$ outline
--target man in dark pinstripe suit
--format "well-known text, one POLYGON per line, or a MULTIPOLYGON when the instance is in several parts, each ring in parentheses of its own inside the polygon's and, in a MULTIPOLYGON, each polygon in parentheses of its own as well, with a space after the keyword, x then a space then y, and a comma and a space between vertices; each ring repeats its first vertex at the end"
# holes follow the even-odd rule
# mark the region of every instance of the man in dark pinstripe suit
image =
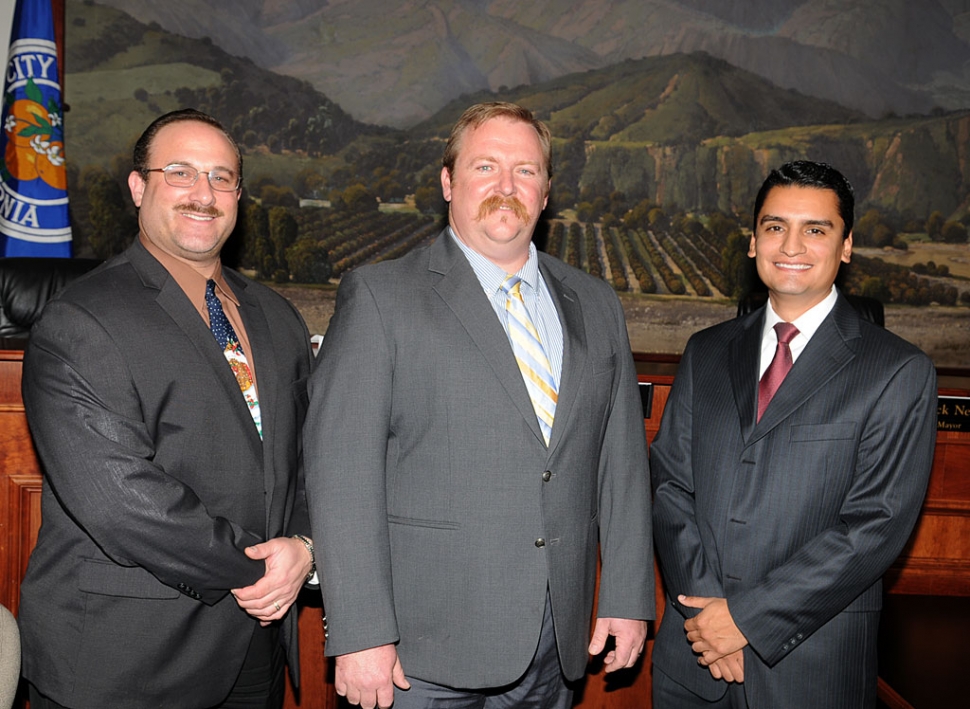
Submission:
POLYGON ((821 163, 795 162, 770 173, 757 198, 749 253, 770 293, 767 305, 751 314, 695 334, 686 347, 651 455, 655 492, 653 513, 656 544, 667 589, 666 609, 654 649, 654 707, 748 707, 752 709, 823 709, 875 707, 876 645, 883 575, 904 545, 916 521, 927 485, 935 441, 936 378, 932 363, 919 349, 861 318, 833 285, 839 268, 852 257, 852 187, 838 171, 821 163), (776 355, 790 367, 772 397, 759 393, 759 381, 776 355))

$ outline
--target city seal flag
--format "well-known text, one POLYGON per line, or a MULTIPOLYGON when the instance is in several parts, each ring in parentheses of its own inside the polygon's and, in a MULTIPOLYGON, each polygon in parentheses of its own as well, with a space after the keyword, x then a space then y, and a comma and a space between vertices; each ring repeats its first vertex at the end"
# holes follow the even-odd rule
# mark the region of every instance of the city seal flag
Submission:
POLYGON ((16 0, 5 80, 0 138, 0 256, 52 256, 69 257, 71 253, 71 231, 68 212, 67 182, 63 138, 63 120, 53 13, 50 0, 16 0))

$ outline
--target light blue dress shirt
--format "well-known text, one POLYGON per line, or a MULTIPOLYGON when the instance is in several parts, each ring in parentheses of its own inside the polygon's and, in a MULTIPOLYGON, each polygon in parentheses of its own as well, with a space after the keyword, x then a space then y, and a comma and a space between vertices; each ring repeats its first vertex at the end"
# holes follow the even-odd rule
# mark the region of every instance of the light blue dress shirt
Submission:
POLYGON ((560 383, 563 357, 563 331, 557 310, 539 268, 537 252, 534 244, 530 243, 528 260, 516 274, 508 274, 501 268, 462 242, 449 227, 448 233, 467 258, 507 335, 508 329, 505 294, 501 288, 508 275, 517 275, 522 281, 520 289, 526 309, 535 326, 550 363, 558 391, 560 383))

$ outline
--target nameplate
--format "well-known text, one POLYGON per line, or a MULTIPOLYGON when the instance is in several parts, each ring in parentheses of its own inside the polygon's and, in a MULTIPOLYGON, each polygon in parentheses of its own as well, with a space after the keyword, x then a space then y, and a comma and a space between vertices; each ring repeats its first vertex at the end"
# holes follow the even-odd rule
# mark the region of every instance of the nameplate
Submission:
POLYGON ((646 382, 638 382, 641 401, 643 412, 643 419, 651 419, 653 391, 653 384, 646 382))
POLYGON ((970 432, 970 397, 946 396, 939 396, 938 401, 938 410, 937 431, 970 432))

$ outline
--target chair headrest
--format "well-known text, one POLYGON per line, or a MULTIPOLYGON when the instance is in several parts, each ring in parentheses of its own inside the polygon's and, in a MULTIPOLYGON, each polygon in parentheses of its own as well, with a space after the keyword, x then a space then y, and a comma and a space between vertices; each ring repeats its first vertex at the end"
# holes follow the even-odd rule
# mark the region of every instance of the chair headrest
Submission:
POLYGON ((39 317, 48 300, 63 286, 102 263, 96 259, 66 258, 37 258, 14 257, 0 259, 0 338, 26 338, 33 324, 39 317))

